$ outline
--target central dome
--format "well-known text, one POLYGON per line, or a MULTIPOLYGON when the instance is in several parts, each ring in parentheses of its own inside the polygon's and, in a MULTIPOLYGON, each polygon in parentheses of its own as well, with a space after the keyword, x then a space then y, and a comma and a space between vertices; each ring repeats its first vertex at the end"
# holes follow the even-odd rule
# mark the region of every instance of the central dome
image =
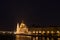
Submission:
POLYGON ((16 31, 17 29, 16 33, 19 34, 27 34, 28 33, 28 29, 26 25, 25 25, 23 21, 22 21, 19 27, 19 22, 17 25, 17 28, 16 31))

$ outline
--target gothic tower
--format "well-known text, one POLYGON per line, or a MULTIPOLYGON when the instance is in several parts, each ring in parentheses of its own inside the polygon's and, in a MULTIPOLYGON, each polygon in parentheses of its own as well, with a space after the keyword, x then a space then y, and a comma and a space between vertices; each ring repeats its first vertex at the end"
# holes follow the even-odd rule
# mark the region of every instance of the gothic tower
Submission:
POLYGON ((16 31, 17 29, 16 33, 19 34, 23 33, 24 34, 28 33, 28 29, 26 25, 25 26, 24 21, 22 21, 19 27, 19 23, 17 23, 17 26, 16 31))

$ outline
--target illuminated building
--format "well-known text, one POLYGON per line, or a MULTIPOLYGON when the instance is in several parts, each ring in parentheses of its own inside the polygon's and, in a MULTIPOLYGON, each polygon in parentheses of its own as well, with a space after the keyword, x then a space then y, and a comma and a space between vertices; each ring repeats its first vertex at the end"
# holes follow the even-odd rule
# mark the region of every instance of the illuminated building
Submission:
POLYGON ((19 26, 19 23, 17 23, 16 35, 17 34, 27 34, 28 33, 28 29, 26 25, 25 25, 23 21, 22 22, 19 26))
POLYGON ((60 29, 59 31, 60 28, 56 27, 43 27, 35 28, 31 27, 33 28, 29 28, 24 24, 23 20, 22 22, 19 26, 19 23, 17 23, 16 34, 32 34, 36 33, 34 34, 42 33, 40 34, 48 33, 46 34, 53 33, 51 34, 56 33, 60 33, 60 29))

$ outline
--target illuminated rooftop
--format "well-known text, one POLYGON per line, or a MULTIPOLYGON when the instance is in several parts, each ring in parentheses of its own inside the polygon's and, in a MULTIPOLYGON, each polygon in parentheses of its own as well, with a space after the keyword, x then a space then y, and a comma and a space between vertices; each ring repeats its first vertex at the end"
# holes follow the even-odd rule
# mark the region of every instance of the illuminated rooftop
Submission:
POLYGON ((23 34, 21 33, 25 34, 28 33, 28 29, 26 25, 25 25, 23 21, 22 21, 20 25, 19 24, 18 22, 17 25, 16 34, 23 34))

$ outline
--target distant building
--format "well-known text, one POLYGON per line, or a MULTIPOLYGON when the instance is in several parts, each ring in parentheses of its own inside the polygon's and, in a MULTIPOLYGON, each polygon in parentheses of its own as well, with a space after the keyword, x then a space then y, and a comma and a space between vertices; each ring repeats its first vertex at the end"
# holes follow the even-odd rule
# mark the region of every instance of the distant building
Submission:
POLYGON ((21 34, 26 33, 24 34, 28 33, 28 29, 26 25, 25 25, 23 21, 22 22, 19 26, 19 23, 17 23, 16 34, 21 34))
POLYGON ((17 23, 17 26, 16 33, 29 33, 27 32, 36 33, 60 33, 60 26, 59 28, 57 27, 43 27, 35 28, 33 27, 29 28, 25 25, 23 21, 22 22, 19 26, 19 23, 17 23))

